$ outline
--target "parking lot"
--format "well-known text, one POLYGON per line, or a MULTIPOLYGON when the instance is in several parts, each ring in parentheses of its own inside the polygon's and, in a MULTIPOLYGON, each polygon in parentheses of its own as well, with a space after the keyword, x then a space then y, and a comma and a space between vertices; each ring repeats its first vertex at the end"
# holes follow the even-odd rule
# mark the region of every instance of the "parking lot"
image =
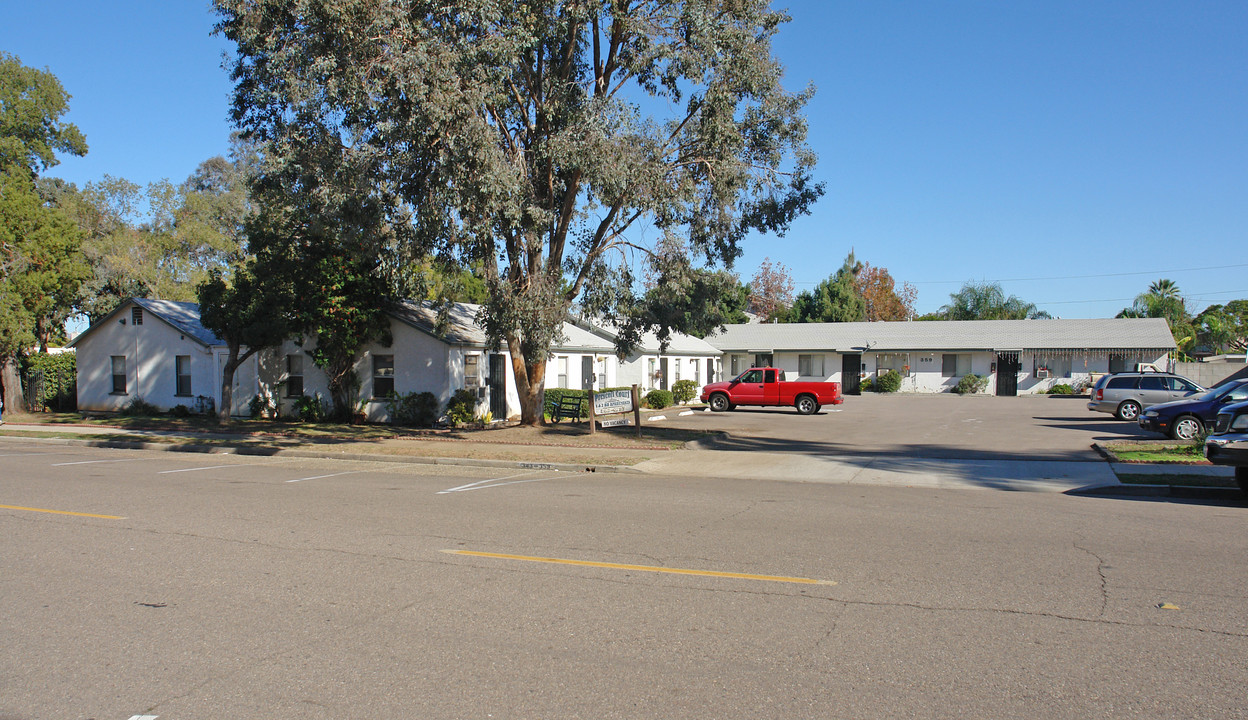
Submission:
POLYGON ((1011 397, 901 394, 887 395, 869 393, 846 398, 844 405, 826 406, 815 416, 799 416, 793 408, 741 408, 725 413, 698 412, 688 417, 669 411, 666 422, 677 426, 722 430, 727 436, 706 446, 723 450, 749 450, 818 455, 883 455, 895 457, 1028 461, 1101 461, 1100 457, 1091 447, 1092 443, 1131 439, 1164 439, 1159 435, 1144 432, 1134 423, 1119 421, 1108 414, 1087 410, 1087 396, 1031 396, 1011 397))

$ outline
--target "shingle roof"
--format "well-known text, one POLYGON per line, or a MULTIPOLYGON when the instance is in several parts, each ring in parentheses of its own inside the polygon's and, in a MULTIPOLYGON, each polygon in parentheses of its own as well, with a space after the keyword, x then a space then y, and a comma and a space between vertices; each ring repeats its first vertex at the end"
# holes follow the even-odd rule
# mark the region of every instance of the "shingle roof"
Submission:
MULTIPOLYGON (((681 355, 718 356, 722 354, 720 350, 703 339, 673 331, 666 349, 661 353, 665 355, 681 355)), ((608 339, 608 343, 614 350, 614 342, 617 335, 614 327, 604 322, 596 322, 582 317, 577 319, 578 326, 588 328, 590 332, 608 339)), ((660 354, 660 343, 656 334, 648 332, 642 336, 640 344, 635 352, 639 353, 660 354)))
POLYGON ((198 303, 163 300, 147 298, 132 298, 133 302, 173 326, 181 332, 208 346, 218 346, 225 345, 224 340, 202 325, 198 303))
MULTIPOLYGON (((392 312, 395 317, 423 331, 452 343, 481 347, 487 346, 488 340, 485 332, 475 321, 481 305, 466 303, 452 303, 449 312, 449 321, 444 333, 437 332, 437 311, 433 303, 405 301, 399 304, 392 312)), ((562 329, 562 338, 557 338, 552 349, 561 350, 585 350, 606 353, 614 352, 614 344, 601 336, 577 326, 570 322, 564 322, 562 329)))
POLYGON ((1156 318, 1139 319, 1082 319, 873 322, 788 324, 744 324, 728 326, 721 332, 706 339, 722 351, 761 352, 811 350, 846 352, 869 350, 881 351, 1075 349, 1099 350, 1172 349, 1176 346, 1165 319, 1156 318))
POLYGON ((440 333, 437 328, 438 312, 433 303, 425 302, 402 301, 390 313, 398 319, 418 329, 451 343, 478 346, 484 346, 488 343, 485 333, 476 323, 476 316, 480 306, 466 303, 454 303, 450 305, 447 326, 440 333))

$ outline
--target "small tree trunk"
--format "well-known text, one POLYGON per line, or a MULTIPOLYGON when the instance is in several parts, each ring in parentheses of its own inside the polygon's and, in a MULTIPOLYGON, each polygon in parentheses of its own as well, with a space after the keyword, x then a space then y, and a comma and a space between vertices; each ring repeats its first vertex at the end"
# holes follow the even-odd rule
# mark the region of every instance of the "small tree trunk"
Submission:
POLYGON ((351 399, 351 392, 353 384, 354 356, 348 358, 335 360, 328 369, 328 384, 333 408, 332 412, 335 419, 341 421, 349 421, 353 410, 351 399))
POLYGON ((232 405, 232 394, 235 372, 242 362, 239 357, 239 343, 228 343, 229 354, 222 370, 222 383, 220 397, 221 402, 217 412, 218 422, 223 423, 229 422, 232 405))
POLYGON ((3 408, 5 412, 14 413, 25 411, 25 404, 24 393, 18 368, 16 358, 9 356, 0 360, 0 383, 3 393, 3 408))
POLYGON ((48 340, 50 333, 49 325, 46 318, 39 316, 36 320, 36 326, 35 331, 40 353, 46 354, 48 350, 48 340))

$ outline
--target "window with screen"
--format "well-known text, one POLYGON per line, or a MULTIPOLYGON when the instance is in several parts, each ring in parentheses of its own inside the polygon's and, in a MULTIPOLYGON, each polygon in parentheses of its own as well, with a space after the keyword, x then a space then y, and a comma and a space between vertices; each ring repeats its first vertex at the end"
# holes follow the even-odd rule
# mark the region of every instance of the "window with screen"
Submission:
POLYGON ((176 385, 176 395, 181 396, 188 397, 192 395, 191 379, 191 360, 190 356, 175 356, 175 363, 176 385))
POLYGON ((394 355, 373 355, 373 398, 385 398, 394 393, 394 355))
POLYGON ((299 354, 286 355, 286 368, 287 372, 286 385, 286 397, 291 398, 301 397, 304 393, 304 382, 303 355, 299 354))
POLYGON ((126 358, 123 356, 111 356, 112 393, 117 394, 126 394, 127 373, 126 364, 126 358))

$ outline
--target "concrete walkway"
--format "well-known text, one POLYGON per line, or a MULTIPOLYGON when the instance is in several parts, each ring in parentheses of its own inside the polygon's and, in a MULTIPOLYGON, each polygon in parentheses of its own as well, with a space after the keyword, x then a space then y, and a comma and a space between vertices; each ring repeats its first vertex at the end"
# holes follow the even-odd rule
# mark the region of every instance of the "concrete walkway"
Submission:
POLYGON ((1116 486, 1120 484, 1109 463, 902 458, 882 456, 819 456, 743 451, 687 450, 640 463, 634 468, 652 474, 781 480, 813 483, 882 485, 939 488, 991 488, 1020 491, 1061 492, 1116 486))

